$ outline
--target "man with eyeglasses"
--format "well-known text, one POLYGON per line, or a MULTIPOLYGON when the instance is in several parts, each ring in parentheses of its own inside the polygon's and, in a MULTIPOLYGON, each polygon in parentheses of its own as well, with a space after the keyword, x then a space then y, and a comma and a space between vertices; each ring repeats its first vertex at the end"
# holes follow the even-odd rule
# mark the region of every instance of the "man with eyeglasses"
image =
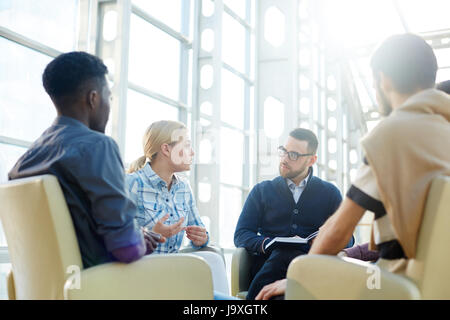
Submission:
MULTIPOLYGON (((333 184, 326 182, 313 175, 312 166, 317 162, 317 154, 318 140, 312 131, 298 127, 290 133, 285 145, 279 147, 280 162, 279 167, 280 176, 272 180, 259 183, 252 189, 246 201, 235 230, 234 239, 236 247, 245 247, 247 251, 255 256, 255 263, 252 267, 251 274, 253 278, 248 291, 247 300, 253 300, 263 286, 285 277, 289 263, 297 256, 308 253, 311 243, 301 244, 294 248, 281 246, 271 250, 265 247, 274 237, 292 237, 299 236, 303 238, 317 231, 322 224, 333 214, 340 204, 342 199, 340 192, 333 184)), ((353 238, 351 237, 349 245, 353 244, 353 238)))

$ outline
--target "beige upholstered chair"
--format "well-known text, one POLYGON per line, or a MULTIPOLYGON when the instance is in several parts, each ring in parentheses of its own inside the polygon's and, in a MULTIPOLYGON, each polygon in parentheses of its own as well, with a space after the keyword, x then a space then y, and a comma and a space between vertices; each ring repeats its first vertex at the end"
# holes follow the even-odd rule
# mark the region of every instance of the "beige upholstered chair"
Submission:
POLYGON ((394 274, 381 269, 377 271, 371 264, 348 258, 340 258, 332 256, 318 255, 305 256, 297 258, 291 262, 287 274, 287 279, 286 299, 450 299, 450 257, 448 247, 450 243, 450 177, 441 176, 435 179, 432 184, 428 195, 422 223, 418 238, 416 258, 409 262, 405 275, 394 274), (375 278, 369 279, 379 271, 380 279, 379 288, 368 289, 375 278))
POLYGON ((100 265, 83 270, 79 247, 70 215, 62 191, 56 178, 50 175, 45 175, 11 181, 0 186, 0 217, 5 233, 12 265, 12 271, 8 276, 7 283, 9 299, 188 299, 213 299, 213 288, 210 268, 202 258, 187 254, 151 255, 129 264, 115 262, 100 265))

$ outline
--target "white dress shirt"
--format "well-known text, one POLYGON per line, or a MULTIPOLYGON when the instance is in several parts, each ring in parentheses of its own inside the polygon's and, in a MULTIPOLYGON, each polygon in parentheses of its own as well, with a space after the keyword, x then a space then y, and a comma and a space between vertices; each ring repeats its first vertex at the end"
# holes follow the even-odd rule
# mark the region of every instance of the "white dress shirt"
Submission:
POLYGON ((309 177, 309 173, 308 175, 305 179, 300 182, 298 186, 291 180, 287 178, 286 177, 286 181, 287 183, 289 188, 293 194, 293 196, 295 203, 297 203, 300 197, 306 186, 309 177))

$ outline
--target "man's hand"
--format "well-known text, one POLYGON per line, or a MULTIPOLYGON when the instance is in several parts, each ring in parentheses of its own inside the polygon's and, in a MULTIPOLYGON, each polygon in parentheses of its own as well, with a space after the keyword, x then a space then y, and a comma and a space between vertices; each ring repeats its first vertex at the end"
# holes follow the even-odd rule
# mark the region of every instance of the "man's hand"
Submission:
POLYGON ((198 226, 188 226, 184 228, 186 230, 186 234, 187 238, 191 240, 195 246, 201 246, 205 244, 208 239, 208 236, 205 228, 198 226))
POLYGON ((288 279, 282 279, 274 282, 263 287, 256 297, 255 296, 255 300, 267 300, 271 298, 272 297, 284 294, 286 290, 287 280, 288 279))
POLYGON ((156 248, 158 244, 159 243, 157 242, 162 243, 166 241, 166 238, 160 234, 150 231, 147 228, 143 227, 141 229, 143 234, 146 247, 146 250, 145 255, 151 254, 156 248))
POLYGON ((184 217, 182 217, 175 223, 171 225, 164 225, 164 222, 168 219, 169 215, 170 214, 167 214, 157 222, 153 228, 152 231, 156 232, 167 238, 169 238, 177 234, 185 228, 182 226, 184 219, 184 217))

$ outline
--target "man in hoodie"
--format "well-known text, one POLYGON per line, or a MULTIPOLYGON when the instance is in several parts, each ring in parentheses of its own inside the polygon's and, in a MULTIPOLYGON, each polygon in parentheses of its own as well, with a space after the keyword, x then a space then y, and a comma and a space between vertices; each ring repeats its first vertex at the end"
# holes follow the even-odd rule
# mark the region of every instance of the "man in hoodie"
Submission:
MULTIPOLYGON (((379 251, 375 250, 369 250, 369 242, 361 245, 357 245, 353 247, 344 249, 337 255, 345 257, 349 257, 365 261, 376 261, 379 257, 379 251)), ((440 90, 450 95, 450 79, 436 84, 436 89, 440 90)))
MULTIPOLYGON (((403 273, 410 259, 415 258, 417 238, 422 219, 427 193, 433 179, 440 175, 450 175, 450 96, 434 88, 437 69, 437 61, 432 49, 424 39, 412 34, 404 34, 390 37, 379 46, 371 59, 371 63, 379 107, 382 113, 388 116, 361 141, 365 156, 356 178, 335 214, 330 217, 321 229, 309 253, 334 255, 341 251, 366 210, 374 212, 375 216, 369 249, 379 251, 377 265, 392 272, 403 273)), ((255 299, 267 299, 284 293, 286 286, 286 278, 265 286, 255 299)))

